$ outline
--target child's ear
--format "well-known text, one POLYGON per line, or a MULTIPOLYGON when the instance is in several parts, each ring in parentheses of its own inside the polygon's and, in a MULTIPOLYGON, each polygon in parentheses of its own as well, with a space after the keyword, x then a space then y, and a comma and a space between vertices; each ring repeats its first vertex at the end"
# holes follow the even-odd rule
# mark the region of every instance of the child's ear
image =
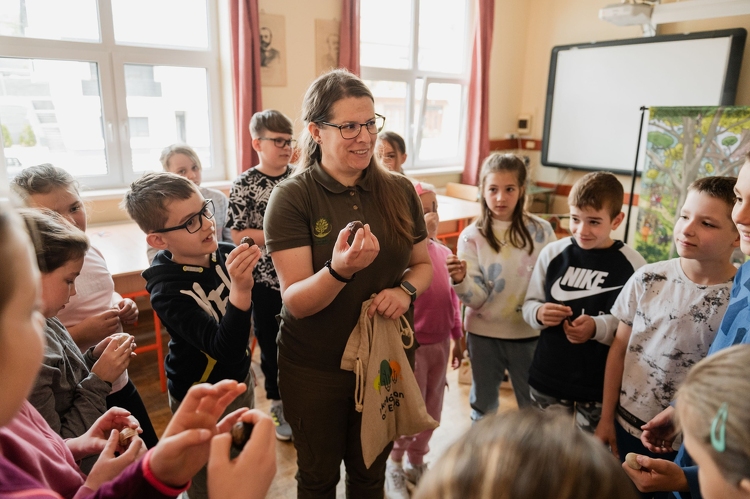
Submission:
POLYGON ((260 140, 257 138, 253 138, 251 142, 252 147, 256 152, 260 152, 260 140))
POLYGON ((740 482, 738 487, 742 493, 744 498, 745 497, 749 497, 750 499, 750 479, 746 478, 743 478, 740 482))
POLYGON ((624 220, 625 214, 624 212, 620 212, 617 216, 612 219, 611 230, 616 230, 622 222, 624 220))
POLYGON ((167 249, 168 246, 162 234, 158 233, 149 233, 146 237, 147 244, 152 247, 159 250, 167 249))

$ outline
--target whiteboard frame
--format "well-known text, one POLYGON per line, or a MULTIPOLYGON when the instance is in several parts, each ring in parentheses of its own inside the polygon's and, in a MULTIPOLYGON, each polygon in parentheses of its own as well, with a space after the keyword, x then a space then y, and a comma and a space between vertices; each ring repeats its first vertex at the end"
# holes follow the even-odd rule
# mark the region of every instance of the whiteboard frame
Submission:
MULTIPOLYGON (((705 105, 734 105, 736 96, 747 31, 742 28, 673 35, 668 35, 645 38, 628 39, 567 45, 553 47, 551 57, 546 99, 541 156, 541 164, 546 166, 589 171, 610 171, 614 173, 629 175, 633 173, 633 164, 619 168, 594 164, 570 164, 553 161, 548 156, 550 141, 550 132, 554 110, 554 96, 556 75, 559 55, 565 51, 629 45, 635 45, 715 38, 729 38, 729 52, 724 77, 723 88, 719 102, 707 103, 705 105)), ((645 141, 642 141, 641 150, 637 152, 638 162, 638 174, 642 169, 645 141)), ((644 102, 643 105, 659 105, 654 102, 644 102)), ((637 148, 637 141, 633 141, 632 148, 637 148)), ((643 88, 649 88, 644 80, 643 88)))

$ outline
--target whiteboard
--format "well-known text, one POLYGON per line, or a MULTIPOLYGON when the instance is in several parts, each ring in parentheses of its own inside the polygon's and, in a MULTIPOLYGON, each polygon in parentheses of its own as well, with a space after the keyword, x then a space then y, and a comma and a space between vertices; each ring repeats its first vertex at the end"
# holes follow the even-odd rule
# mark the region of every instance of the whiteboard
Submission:
POLYGON ((701 33, 623 40, 599 43, 562 46, 553 48, 547 96, 542 151, 542 165, 591 170, 606 170, 618 173, 631 173, 638 152, 640 171, 645 149, 645 139, 641 144, 640 151, 636 151, 640 132, 641 106, 700 106, 733 105, 746 36, 744 28, 701 33))

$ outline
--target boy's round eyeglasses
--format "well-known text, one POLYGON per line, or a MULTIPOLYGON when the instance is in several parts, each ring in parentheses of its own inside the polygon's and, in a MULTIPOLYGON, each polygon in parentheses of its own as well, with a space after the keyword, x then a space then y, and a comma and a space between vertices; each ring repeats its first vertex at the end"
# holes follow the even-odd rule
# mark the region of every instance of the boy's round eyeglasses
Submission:
POLYGON ((366 127, 367 131, 372 135, 376 135, 383 129, 386 118, 383 116, 376 113, 374 119, 368 121, 368 122, 359 124, 355 123, 340 125, 322 121, 316 123, 337 128, 338 128, 343 139, 353 139, 359 136, 363 127, 366 127))
POLYGON ((201 210, 201 211, 193 215, 182 224, 172 227, 155 230, 152 232, 157 233, 162 233, 184 229, 189 233, 194 233, 200 230, 202 227, 203 218, 210 220, 214 218, 214 205, 211 199, 205 201, 201 210))
POLYGON ((272 138, 266 138, 262 137, 257 140, 264 140, 273 142, 275 146, 282 149, 288 146, 294 148, 297 141, 294 139, 272 138))

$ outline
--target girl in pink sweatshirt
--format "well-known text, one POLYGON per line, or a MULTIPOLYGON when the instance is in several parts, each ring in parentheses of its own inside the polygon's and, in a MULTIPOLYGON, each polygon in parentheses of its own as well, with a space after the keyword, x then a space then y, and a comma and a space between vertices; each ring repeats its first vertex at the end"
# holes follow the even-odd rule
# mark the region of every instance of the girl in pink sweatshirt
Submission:
MULTIPOLYGON (((429 237, 428 250, 433 265, 433 279, 429 288, 417 298, 414 304, 414 328, 419 347, 416 352, 414 373, 424 399, 428 414, 439 423, 441 415, 446 381, 446 371, 453 338, 452 364, 457 367, 462 356, 460 340, 463 336, 458 296, 452 288, 446 262, 450 249, 435 240, 438 228, 437 199, 432 186, 418 182, 415 186, 422 202, 426 225, 429 237)), ((386 479, 386 494, 389 499, 408 498, 406 480, 416 484, 428 467, 423 459, 429 450, 429 443, 433 430, 426 430, 416 435, 400 437, 395 443, 387 464, 386 479), (405 452, 410 460, 407 467, 401 466, 405 452)))

